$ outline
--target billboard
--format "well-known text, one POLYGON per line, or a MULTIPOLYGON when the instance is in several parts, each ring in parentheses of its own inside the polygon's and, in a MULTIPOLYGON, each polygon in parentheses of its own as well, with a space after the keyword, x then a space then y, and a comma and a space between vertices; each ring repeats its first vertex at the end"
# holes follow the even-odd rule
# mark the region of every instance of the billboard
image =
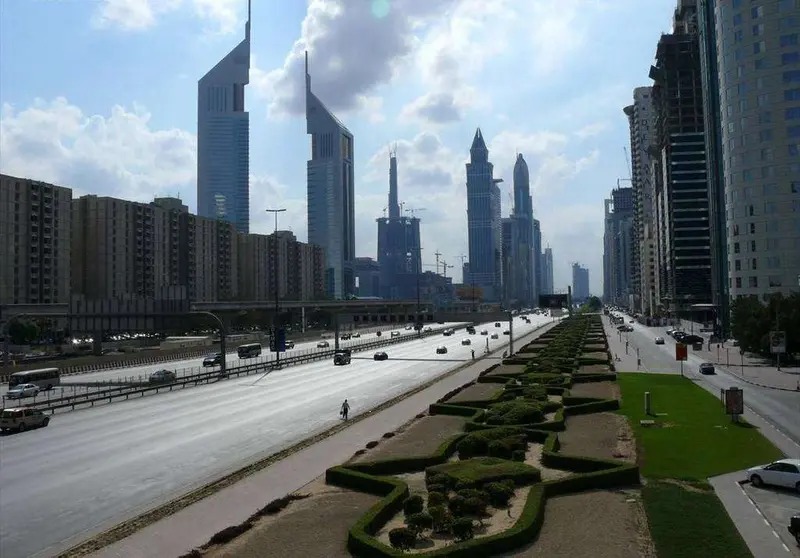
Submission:
POLYGON ((770 331, 770 349, 773 354, 786 354, 786 331, 770 331))
POLYGON ((681 343, 677 343, 675 347, 675 361, 688 361, 688 345, 681 343))
POLYGON ((456 288, 455 293, 457 297, 462 300, 474 300, 478 301, 482 300, 483 296, 483 290, 481 287, 468 285, 464 285, 456 288))
POLYGON ((743 399, 743 392, 741 389, 733 387, 725 390, 725 398, 726 414, 733 415, 742 415, 744 410, 743 399))
POLYGON ((567 308, 569 305, 569 298, 567 294, 543 294, 539 296, 539 307, 544 309, 547 308, 567 308))

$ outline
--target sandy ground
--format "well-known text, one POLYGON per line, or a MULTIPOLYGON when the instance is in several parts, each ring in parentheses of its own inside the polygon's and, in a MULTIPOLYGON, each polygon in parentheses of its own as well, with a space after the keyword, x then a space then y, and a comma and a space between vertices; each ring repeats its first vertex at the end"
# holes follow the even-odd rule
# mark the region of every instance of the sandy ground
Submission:
POLYGON ((509 365, 501 364, 501 365, 488 374, 486 376, 503 376, 509 374, 516 374, 524 372, 525 368, 525 365, 517 364, 509 365))
POLYGON ((570 389, 570 394, 577 397, 589 397, 607 399, 620 399, 620 391, 618 385, 613 382, 595 382, 591 383, 578 383, 573 385, 570 389))
POLYGON ((534 467, 540 470, 542 481, 548 481, 560 479, 570 475, 569 472, 556 469, 553 469, 543 466, 541 462, 543 450, 543 444, 531 443, 526 453, 525 463, 534 467))
POLYGON ((390 439, 382 439, 378 446, 355 458, 352 462, 362 462, 400 457, 422 456, 432 454, 444 441, 462 432, 467 418, 444 415, 432 415, 416 420, 390 439))
POLYGON ((582 374, 601 373, 603 374, 612 372, 608 365, 585 365, 579 367, 577 371, 578 374, 582 374))
POLYGON ((463 390, 446 402, 470 401, 481 400, 486 400, 491 398, 495 395, 503 390, 503 384, 478 383, 463 390))
POLYGON ((561 445, 559 452, 563 454, 604 459, 618 459, 633 463, 636 459, 635 444, 632 432, 625 417, 610 413, 601 413, 588 415, 569 417, 566 423, 566 430, 558 434, 561 445))
POLYGON ((363 514, 379 501, 378 497, 326 485, 321 477, 298 492, 311 495, 306 499, 293 502, 277 515, 262 518, 248 531, 227 545, 210 549, 203 554, 209 558, 310 558, 314 557, 337 558, 348 558, 352 555, 346 549, 348 531, 363 514))
POLYGON ((646 517, 637 491, 598 491, 581 493, 548 499, 546 504, 544 524, 536 542, 505 556, 523 558, 550 558, 554 557, 587 558, 607 557, 612 558, 656 558, 649 533, 646 517))
POLYGON ((580 356, 583 358, 600 359, 604 360, 608 360, 608 354, 605 352, 587 352, 589 353, 584 353, 580 356))

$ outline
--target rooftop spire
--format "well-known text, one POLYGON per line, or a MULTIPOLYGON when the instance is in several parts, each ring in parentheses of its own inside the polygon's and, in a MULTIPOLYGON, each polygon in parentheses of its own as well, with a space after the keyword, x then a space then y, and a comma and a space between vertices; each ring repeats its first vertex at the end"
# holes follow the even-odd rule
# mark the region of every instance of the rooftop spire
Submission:
POLYGON ((480 128, 477 128, 472 144, 471 149, 483 149, 483 150, 487 149, 482 133, 480 128))
POLYGON ((251 1, 253 0, 248 0, 247 15, 247 19, 246 23, 245 30, 246 39, 249 40, 251 32, 250 33, 251 27, 251 1))

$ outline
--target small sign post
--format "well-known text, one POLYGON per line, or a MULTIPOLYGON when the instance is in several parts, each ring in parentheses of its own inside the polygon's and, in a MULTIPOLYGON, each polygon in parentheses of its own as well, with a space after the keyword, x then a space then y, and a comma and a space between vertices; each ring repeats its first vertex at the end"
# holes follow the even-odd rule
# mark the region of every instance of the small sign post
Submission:
POLYGON ((738 417, 743 414, 744 410, 743 397, 743 390, 739 388, 733 387, 725 390, 725 400, 726 414, 729 414, 734 422, 738 421, 738 417))
POLYGON ((680 372, 682 377, 684 374, 683 365, 684 361, 688 360, 688 345, 681 343, 677 343, 675 351, 675 359, 680 362, 680 372))
POLYGON ((776 355, 777 361, 777 370, 780 371, 780 355, 786 353, 786 331, 770 331, 770 344, 771 352, 776 355))

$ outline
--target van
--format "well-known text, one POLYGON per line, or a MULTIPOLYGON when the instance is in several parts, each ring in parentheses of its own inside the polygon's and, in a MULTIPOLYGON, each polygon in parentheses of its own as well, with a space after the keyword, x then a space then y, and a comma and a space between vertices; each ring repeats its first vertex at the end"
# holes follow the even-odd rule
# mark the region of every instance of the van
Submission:
POLYGON ((49 417, 45 415, 39 410, 26 408, 11 408, 0 411, 0 431, 7 431, 14 430, 22 432, 29 428, 40 427, 46 427, 49 423, 49 417))

